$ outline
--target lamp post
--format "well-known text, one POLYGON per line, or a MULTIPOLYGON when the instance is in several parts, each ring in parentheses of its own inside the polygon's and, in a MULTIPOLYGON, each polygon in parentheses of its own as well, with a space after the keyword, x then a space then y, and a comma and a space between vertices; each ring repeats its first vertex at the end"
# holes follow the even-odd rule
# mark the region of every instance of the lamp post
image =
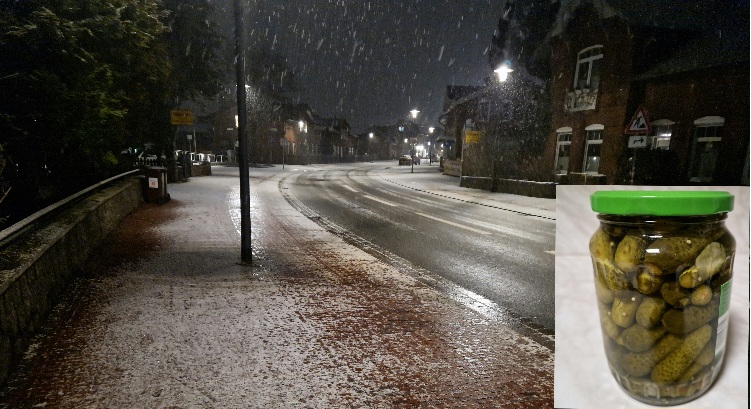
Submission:
POLYGON ((429 165, 432 165, 432 153, 431 149, 432 134, 434 133, 435 127, 429 127, 428 129, 430 136, 430 140, 428 141, 429 155, 429 165))
MULTIPOLYGON (((411 173, 414 173, 414 163, 416 155, 415 146, 414 148, 415 143, 413 142, 410 147, 411 149, 410 154, 411 152, 411 173)), ((413 109, 410 112, 412 120, 413 118, 412 125, 416 125, 414 120, 418 118, 417 117, 420 112, 421 111, 417 109, 413 109)))
POLYGON ((241 229, 241 260, 246 263, 252 263, 251 233, 249 179, 249 169, 246 128, 247 117, 245 75, 244 38, 243 9, 241 0, 234 0, 235 22, 235 40, 236 66, 238 129, 240 181, 241 229))
MULTIPOLYGON (((368 147, 368 151, 371 152, 375 152, 371 149, 371 147, 372 141, 374 137, 374 133, 372 132, 369 133, 368 147)), ((371 163, 373 160, 373 156, 376 154, 374 153, 374 154, 369 156, 371 163)))

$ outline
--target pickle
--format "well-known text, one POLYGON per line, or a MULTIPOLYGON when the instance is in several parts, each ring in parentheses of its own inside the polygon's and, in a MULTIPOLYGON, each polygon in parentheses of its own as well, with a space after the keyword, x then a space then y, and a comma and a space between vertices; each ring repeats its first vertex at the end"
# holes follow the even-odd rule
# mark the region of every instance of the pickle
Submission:
POLYGON ((714 360, 715 356, 715 342, 714 338, 710 340, 701 352, 697 357, 695 362, 703 366, 708 365, 714 360))
POLYGON ((691 304, 694 305, 701 306, 709 304, 712 299, 712 289, 707 285, 701 285, 691 292, 690 299, 691 304))
POLYGON ((600 227, 594 234, 590 240, 589 246, 591 255, 594 259, 611 261, 613 258, 614 244, 609 235, 600 227))
POLYGON ((609 261, 603 262, 598 260, 594 262, 595 269, 609 290, 616 291, 621 291, 630 289, 630 281, 625 273, 621 271, 609 261))
POLYGON ((718 311, 718 307, 717 303, 711 303, 705 306, 689 306, 684 309, 672 309, 666 312, 662 318, 662 325, 670 332, 676 334, 683 334, 694 330, 707 323, 717 316, 718 311))
POLYGON ((599 302, 606 304, 609 304, 613 302, 614 298, 613 292, 607 287, 603 280, 601 276, 597 275, 595 277, 595 291, 599 302))
POLYGON ((648 349, 667 332, 664 328, 660 326, 649 329, 645 328, 640 325, 636 324, 624 330, 621 334, 619 344, 621 344, 633 352, 640 352, 648 349))
POLYGON ((620 336, 621 328, 615 323, 611 317, 611 313, 609 308, 601 303, 598 303, 600 315, 600 320, 602 332, 606 335, 615 340, 620 336))
POLYGON ((624 353, 621 359, 621 363, 624 369, 629 375, 638 377, 650 374, 656 364, 664 358, 671 352, 679 346, 683 341, 680 337, 668 333, 659 340, 652 349, 642 352, 628 352, 624 353))
POLYGON ((693 377, 703 369, 705 365, 701 365, 695 361, 689 367, 677 380, 679 382, 686 382, 690 381, 693 377))
MULTIPOLYGON (((658 273, 656 276, 647 265, 645 265, 638 268, 638 271, 632 280, 633 287, 637 289, 641 293, 647 295, 652 294, 658 291, 663 283, 663 280, 658 273)), ((654 270, 660 270, 655 267, 654 270)))
POLYGON ((614 322, 619 326, 623 328, 629 328, 634 322, 637 309, 641 300, 641 295, 634 295, 630 297, 615 297, 612 307, 612 312, 611 316, 614 322))
POLYGON ((645 241, 641 238, 636 236, 628 235, 622 239, 617 248, 614 255, 614 262, 619 269, 627 273, 635 271, 640 261, 646 245, 645 241))
POLYGON ((700 353, 710 339, 712 334, 712 327, 709 325, 704 325, 689 334, 680 345, 655 366, 651 373, 651 380, 659 384, 668 384, 673 382, 679 378, 689 367, 700 353))
POLYGON ((661 287, 660 292, 664 300, 669 304, 674 307, 684 307, 690 303, 690 292, 683 288, 676 282, 665 282, 661 287))
POLYGON ((644 261, 655 265, 661 269, 665 274, 675 273, 677 268, 687 263, 691 263, 702 250, 710 241, 700 237, 666 237, 657 240, 647 247, 646 252, 644 257, 644 261))
POLYGON ((721 270, 725 262, 725 251, 720 243, 714 242, 706 247, 697 257, 694 266, 681 273, 679 279, 680 284, 685 288, 694 288, 704 283, 721 270))
POLYGON ((663 299, 654 297, 645 297, 639 306, 637 310, 635 318, 638 324, 646 328, 651 328, 660 322, 663 314, 667 308, 667 304, 663 299))

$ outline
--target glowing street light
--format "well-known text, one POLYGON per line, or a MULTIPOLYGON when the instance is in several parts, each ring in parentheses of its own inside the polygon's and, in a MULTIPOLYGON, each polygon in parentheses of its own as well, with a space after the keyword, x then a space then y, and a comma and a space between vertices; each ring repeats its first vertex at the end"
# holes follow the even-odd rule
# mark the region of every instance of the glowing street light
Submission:
POLYGON ((420 111, 416 109, 414 109, 410 111, 412 119, 416 119, 420 111))
POLYGON ((435 127, 429 127, 428 129, 430 134, 434 133, 435 127))
POLYGON ((374 136, 374 133, 372 132, 369 133, 369 137, 371 140, 374 136))
POLYGON ((498 76, 500 82, 504 82, 508 79, 508 74, 513 71, 513 70, 509 68, 511 62, 507 60, 501 65, 496 69, 494 71, 498 76))

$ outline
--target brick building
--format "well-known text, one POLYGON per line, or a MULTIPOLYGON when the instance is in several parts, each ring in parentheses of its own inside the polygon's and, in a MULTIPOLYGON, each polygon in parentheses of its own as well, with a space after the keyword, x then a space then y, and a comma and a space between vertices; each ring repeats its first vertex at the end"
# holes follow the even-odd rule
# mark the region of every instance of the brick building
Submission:
POLYGON ((748 13, 735 15, 717 4, 696 2, 684 14, 677 11, 675 4, 656 2, 635 9, 626 2, 600 1, 568 1, 560 10, 558 22, 550 35, 552 124, 546 147, 545 161, 560 183, 677 184, 748 184, 749 126, 749 82, 748 13), (652 132, 644 135, 643 146, 629 148, 629 137, 624 131, 640 105, 646 109, 652 132), (713 21, 712 25, 697 24, 696 18, 713 21))

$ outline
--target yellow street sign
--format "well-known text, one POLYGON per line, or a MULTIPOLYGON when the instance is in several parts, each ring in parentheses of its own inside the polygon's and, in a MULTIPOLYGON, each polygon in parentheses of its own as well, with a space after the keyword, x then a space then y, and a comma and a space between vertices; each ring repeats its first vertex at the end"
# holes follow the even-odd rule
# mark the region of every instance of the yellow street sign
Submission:
POLYGON ((193 115, 192 111, 188 110, 170 110, 170 121, 172 125, 193 125, 193 115))
POLYGON ((480 131, 472 131, 468 130, 466 131, 465 132, 465 143, 478 143, 480 139, 480 131))

